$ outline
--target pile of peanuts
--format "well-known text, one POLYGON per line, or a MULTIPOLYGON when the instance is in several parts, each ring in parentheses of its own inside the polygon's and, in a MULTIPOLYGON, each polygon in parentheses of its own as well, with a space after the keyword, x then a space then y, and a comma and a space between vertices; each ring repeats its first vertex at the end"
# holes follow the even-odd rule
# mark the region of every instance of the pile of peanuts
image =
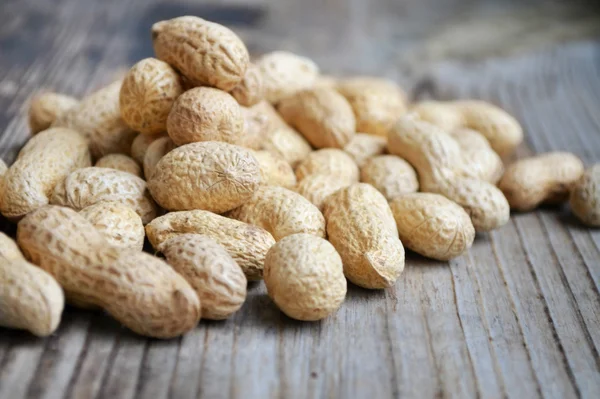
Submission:
POLYGON ((512 116, 495 106, 478 100, 410 103, 396 83, 376 77, 336 78, 322 75, 312 60, 281 50, 251 60, 244 44, 229 28, 190 15, 153 24, 152 37, 156 57, 139 61, 121 79, 79 100, 57 93, 39 93, 31 102, 29 114, 32 137, 9 168, 2 164, 0 183, 0 213, 18 225, 16 240, 0 234, 0 325, 27 330, 41 337, 56 331, 65 303, 89 309, 102 309, 137 334, 160 338, 176 337, 194 328, 201 318, 223 320, 239 310, 246 298, 248 281, 264 279, 269 296, 287 316, 301 320, 319 320, 335 312, 346 297, 347 281, 370 290, 391 287, 404 270, 405 247, 428 258, 445 261, 461 255, 471 247, 477 233, 495 230, 509 221, 510 210, 529 211, 545 203, 561 203, 570 198, 572 212, 586 225, 600 226, 600 164, 584 172, 584 164, 573 154, 556 152, 518 161, 505 167, 504 161, 523 140, 522 128, 512 116), (142 251, 146 237, 160 257, 142 251))

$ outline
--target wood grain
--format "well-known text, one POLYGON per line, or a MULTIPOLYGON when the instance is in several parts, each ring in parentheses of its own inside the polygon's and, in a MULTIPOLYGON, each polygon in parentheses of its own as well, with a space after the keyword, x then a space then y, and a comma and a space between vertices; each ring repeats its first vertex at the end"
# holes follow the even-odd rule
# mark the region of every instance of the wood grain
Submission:
MULTIPOLYGON (((67 308, 59 332, 44 340, 24 333, 0 328, 0 398, 322 398, 438 397, 531 398, 600 398, 600 231, 583 228, 570 214, 567 206, 514 215, 506 227, 479 235, 470 253, 448 263, 430 261, 409 252, 405 274, 394 287, 376 293, 351 286, 345 303, 336 315, 317 323, 299 323, 281 314, 266 295, 264 284, 251 284, 246 305, 228 321, 204 322, 182 338, 168 341, 148 340, 130 333, 105 314, 67 308)), ((481 98, 505 107, 523 123, 527 138, 517 155, 556 150, 573 151, 587 163, 600 162, 600 12, 596 2, 568 2, 437 1, 348 0, 316 1, 268 0, 211 2, 181 1, 5 0, 0 7, 0 156, 10 163, 29 134, 25 117, 28 99, 42 87, 80 96, 109 81, 134 62, 152 54, 149 28, 154 21, 184 14, 199 15, 228 24, 242 36, 253 53, 283 48, 313 57, 325 71, 343 74, 370 73, 394 78, 410 90, 411 98, 481 98)), ((3 220, 1 229, 14 235, 14 226, 3 220)))

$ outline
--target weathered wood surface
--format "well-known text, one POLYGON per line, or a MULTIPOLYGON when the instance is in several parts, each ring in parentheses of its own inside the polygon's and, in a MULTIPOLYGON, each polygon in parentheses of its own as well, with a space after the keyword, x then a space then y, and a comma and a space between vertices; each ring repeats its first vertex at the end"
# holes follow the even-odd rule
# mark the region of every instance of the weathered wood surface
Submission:
MULTIPOLYGON (((193 332, 173 341, 148 340, 135 336, 101 313, 67 309, 58 333, 42 340, 22 332, 0 329, 0 398, 182 398, 433 397, 600 398, 600 231, 581 227, 565 208, 515 215, 503 229, 479 236, 469 254, 447 264, 408 255, 404 277, 391 289, 374 293, 351 286, 346 303, 335 316, 318 323, 299 323, 284 317, 267 298, 263 284, 252 285, 247 303, 232 319, 222 322, 202 322, 193 332)), ((404 83, 414 98, 478 97, 500 104, 521 119, 528 139, 519 155, 559 149, 575 152, 588 163, 600 161, 600 13, 596 2, 558 2, 450 1, 297 1, 203 2, 183 1, 4 0, 0 7, 0 156, 9 163, 29 134, 24 113, 30 95, 42 87, 79 95, 108 80, 123 68, 152 53, 148 28, 155 20, 191 13, 229 24, 244 37, 253 53, 282 48, 313 56, 327 72, 383 74, 404 83)), ((14 233, 14 227, 3 221, 3 229, 14 233)))

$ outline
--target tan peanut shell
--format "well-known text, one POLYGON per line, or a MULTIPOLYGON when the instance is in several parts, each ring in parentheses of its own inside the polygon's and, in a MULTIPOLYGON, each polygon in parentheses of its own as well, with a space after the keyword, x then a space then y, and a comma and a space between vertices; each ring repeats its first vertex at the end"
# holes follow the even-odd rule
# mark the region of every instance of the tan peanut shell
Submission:
POLYGON ((8 167, 5 162, 1 159, 0 160, 0 178, 7 172, 8 168, 8 167))
POLYGON ((174 237, 165 242, 163 252, 169 265, 186 279, 195 290, 201 303, 202 318, 217 320, 226 319, 239 309, 245 301, 247 289, 247 280, 242 270, 225 249, 211 238, 197 234, 183 234, 174 237))
POLYGON ((162 260, 140 251, 118 249, 110 245, 94 227, 82 216, 70 209, 56 206, 46 206, 31 213, 19 223, 17 234, 18 242, 26 257, 52 275, 64 289, 68 301, 72 303, 84 303, 99 306, 128 328, 139 334, 159 338, 170 338, 178 336, 194 328, 200 319, 200 302, 192 287, 176 272, 162 260))
POLYGON ((161 137, 150 144, 146 150, 143 162, 143 171, 145 179, 148 181, 150 180, 154 172, 159 161, 168 153, 176 147, 172 140, 168 137, 161 137))
POLYGON ((184 145, 173 150, 164 156, 158 163, 148 183, 148 187, 154 198, 161 207, 171 211, 198 209, 202 209, 218 213, 222 213, 239 206, 250 199, 261 183, 260 166, 250 151, 244 148, 221 142, 203 142, 184 145))
POLYGON ((344 151, 350 155, 358 166, 361 168, 368 159, 378 155, 382 155, 386 151, 387 141, 385 137, 378 136, 362 133, 357 133, 348 144, 344 147, 344 151))
POLYGON ((60 128, 51 128, 35 136, 24 146, 15 162, 3 176, 3 190, 0 190, 0 210, 5 217, 12 219, 17 219, 42 206, 48 204, 56 185, 60 182, 72 171, 90 165, 90 154, 88 148, 88 142, 78 133, 70 129, 60 128))
POLYGON ((325 174, 318 174, 316 175, 310 175, 302 179, 297 185, 295 189, 296 192, 303 196, 316 206, 322 212, 325 199, 330 195, 340 189, 348 186, 353 183, 336 177, 325 174))
POLYGON ((186 91, 175 101, 167 120, 167 132, 176 145, 181 145, 194 142, 207 141, 222 141, 233 144, 239 144, 244 134, 244 118, 240 107, 234 98, 229 94, 220 90, 208 87, 200 87, 186 91))
POLYGON ((405 247, 429 258, 440 260, 448 260, 459 256, 470 248, 474 240, 475 231, 468 214, 457 204, 441 195, 429 193, 409 193, 395 198, 390 204, 398 229, 400 238, 405 247))
POLYGON ((573 154, 564 152, 552 152, 520 160, 508 166, 498 185, 506 197, 512 209, 520 211, 528 211, 534 209, 542 203, 560 203, 567 200, 571 189, 584 173, 584 166, 581 160, 573 154))
POLYGON ((279 308, 288 316, 295 319, 306 321, 313 321, 322 319, 335 312, 344 301, 347 290, 347 285, 340 256, 329 242, 321 238, 308 234, 295 234, 286 237, 273 246, 268 252, 265 262, 264 278, 268 294, 279 308))
POLYGON ((138 177, 142 177, 142 170, 140 166, 133 158, 123 154, 108 154, 99 159, 94 166, 98 167, 107 168, 118 170, 129 173, 138 177))
POLYGON ((252 106, 263 100, 265 93, 265 89, 261 72, 257 66, 250 63, 241 82, 236 85, 230 93, 240 105, 248 107, 252 106))
POLYGON ((282 187, 272 186, 261 186, 252 198, 239 207, 231 211, 228 216, 237 220, 264 228, 273 235, 276 241, 291 234, 304 233, 312 234, 321 237, 325 237, 325 220, 318 208, 300 194, 282 187))
POLYGON ((292 189, 296 184, 296 177, 294 171, 289 163, 281 157, 265 150, 253 151, 252 153, 259 163, 261 174, 261 180, 263 184, 283 187, 292 189))
POLYGON ((146 226, 146 233, 150 242, 156 250, 162 251, 167 240, 175 236, 188 233, 202 234, 211 238, 224 247, 242 269, 248 280, 258 280, 262 278, 266 253, 275 242, 271 234, 262 228, 218 215, 207 211, 195 210, 191 211, 172 212, 155 219, 146 226))
POLYGON ((324 87, 306 89, 286 98, 280 102, 278 109, 285 121, 295 128, 316 148, 332 147, 337 148, 343 148, 354 136, 356 129, 356 121, 351 106, 344 97, 333 89, 324 87))
POLYGON ((451 135, 431 123, 419 120, 413 115, 408 115, 399 119, 395 126, 390 132, 388 139, 388 149, 392 154, 397 155, 409 162, 415 169, 419 177, 419 185, 421 191, 441 194, 462 206, 470 216, 476 231, 490 231, 503 225, 509 220, 510 208, 506 199, 499 189, 486 181, 462 175, 463 161, 461 148, 451 135))
POLYGON ((67 127, 75 130, 89 139, 91 155, 96 159, 108 154, 115 153, 129 154, 132 142, 135 137, 136 133, 127 126, 121 117, 119 105, 119 95, 122 81, 117 81, 83 98, 79 104, 66 112, 53 123, 52 127, 67 127))
POLYGON ((291 128, 287 127, 280 127, 269 133, 263 142, 261 148, 274 154, 280 156, 288 162, 293 167, 294 167, 312 152, 312 148, 303 136, 291 128))
POLYGON ((386 288, 393 285, 404 269, 404 248, 398 237, 398 232, 394 218, 389 206, 383 195, 370 185, 362 183, 358 183, 335 192, 327 198, 324 205, 324 214, 327 221, 327 230, 328 238, 342 258, 346 278, 355 284, 365 288, 374 289, 386 288))
POLYGON ((43 337, 52 334, 58 327, 64 306, 64 295, 62 289, 53 277, 43 270, 26 261, 15 242, 3 233, 0 233, 0 326, 10 328, 26 330, 37 336, 43 337))
POLYGON ((256 105, 251 107, 239 106, 244 120, 244 133, 239 141, 238 145, 255 150, 261 149, 264 141, 272 129, 271 126, 271 119, 264 113, 258 109, 259 105, 256 105))
POLYGON ((410 164, 401 158, 394 155, 381 155, 369 159, 361 169, 361 181, 372 185, 383 194, 385 198, 389 201, 403 194, 417 192, 419 188, 418 178, 416 172, 410 164))
POLYGON ((133 140, 130 153, 132 158, 136 160, 140 165, 143 165, 146 152, 148 148, 154 141, 158 139, 166 136, 166 132, 153 135, 138 134, 134 140, 133 140))
POLYGON ((166 62, 178 70, 195 86, 208 85, 227 91, 232 90, 243 78, 249 63, 249 54, 244 44, 236 34, 226 27, 194 16, 184 16, 158 22, 152 26, 153 47, 157 58, 166 62))
POLYGON ((311 153, 296 167, 296 176, 298 181, 301 181, 308 176, 315 175, 323 175, 334 176, 349 183, 359 182, 359 171, 358 167, 351 157, 345 151, 338 149, 321 149, 311 153))
POLYGON ((102 201, 84 208, 78 213, 86 219, 100 232, 110 245, 121 248, 127 248, 140 251, 143 249, 145 234, 144 226, 140 217, 130 206, 119 202, 109 201, 102 201))
POLYGON ((29 106, 28 118, 30 128, 33 135, 47 129, 53 124, 55 120, 67 111, 77 105, 79 101, 75 98, 64 94, 49 92, 43 92, 45 93, 40 93, 33 97, 29 106))
POLYGON ((570 202, 571 210, 580 221, 589 226, 596 227, 600 226, 600 164, 595 164, 585 172, 581 178, 576 182, 572 188, 570 196, 570 202))
POLYGON ((292 95, 301 90, 312 87, 318 77, 319 71, 318 66, 310 59, 285 51, 275 51, 262 56, 255 62, 262 76, 266 100, 273 104, 277 103, 283 99, 292 95))
POLYGON ((178 74, 168 63, 152 58, 146 58, 135 64, 126 74, 121 87, 119 100, 121 117, 130 128, 143 134, 157 134, 165 131, 169 113, 175 101, 184 91, 178 74))
POLYGON ((89 167, 77 170, 68 175, 63 181, 56 186, 50 203, 79 210, 103 201, 115 201, 131 207, 141 218, 144 225, 156 217, 156 206, 146 187, 146 182, 142 179, 129 173, 112 169, 95 167, 89 167))
POLYGON ((479 132, 469 129, 458 129, 449 133, 457 142, 461 150, 463 160, 460 174, 469 177, 477 178, 491 183, 496 184, 502 176, 504 170, 504 166, 501 158, 491 147, 488 141, 479 132))
POLYGON ((371 77, 356 77, 340 80, 337 85, 337 89, 348 101, 353 109, 356 120, 356 130, 370 134, 386 137, 388 132, 399 117, 406 112, 406 102, 405 95, 397 84, 386 79, 371 77))

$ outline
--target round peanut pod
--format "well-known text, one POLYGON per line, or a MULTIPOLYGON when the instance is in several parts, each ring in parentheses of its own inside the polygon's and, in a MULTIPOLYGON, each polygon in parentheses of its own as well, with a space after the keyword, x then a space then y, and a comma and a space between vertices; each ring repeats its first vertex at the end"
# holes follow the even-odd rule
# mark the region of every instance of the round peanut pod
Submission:
POLYGON ((362 167, 367 160, 378 155, 384 154, 387 144, 387 139, 384 137, 361 133, 357 133, 348 144, 344 147, 344 151, 350 155, 358 166, 362 167))
POLYGON ((571 191, 570 198, 570 203, 571 209, 575 216, 586 225, 594 227, 600 226, 600 164, 595 164, 585 172, 581 178, 576 182, 571 191))
POLYGON ((168 153, 176 147, 172 140, 168 137, 161 137, 150 144, 146 150, 143 162, 143 167, 144 175, 147 181, 149 181, 153 174, 159 161, 168 153))
POLYGON ((61 287, 52 276, 43 270, 26 261, 14 241, 3 233, 0 233, 0 305, 0 326, 10 328, 26 330, 39 337, 44 337, 53 333, 59 325, 64 305, 64 295, 61 287))
POLYGON ((347 182, 351 184, 359 181, 359 171, 358 167, 351 157, 342 150, 336 149, 322 149, 310 153, 296 168, 296 177, 300 183, 305 177, 313 175, 323 175, 334 176, 339 179, 347 182))
POLYGON ((140 216, 129 206, 122 203, 111 201, 102 201, 84 208, 79 213, 91 223, 103 236, 111 245, 121 248, 126 248, 141 251, 143 248, 145 236, 145 230, 140 216))
POLYGON ((200 319, 200 302, 192 287, 176 272, 162 260, 140 251, 118 249, 110 245, 90 222, 73 210, 56 206, 46 206, 31 213, 18 224, 17 238, 19 245, 28 259, 52 275, 64 289, 69 303, 83 303, 101 307, 128 328, 139 334, 159 338, 170 338, 178 336, 194 328, 200 319))
POLYGON ((269 133, 263 142, 261 148, 265 150, 281 157, 287 161, 292 167, 295 167, 312 152, 312 148, 303 136, 298 133, 294 130, 288 127, 280 127, 269 133))
POLYGON ((534 209, 543 203, 561 203, 567 200, 571 189, 584 173, 584 166, 581 160, 573 154, 562 152, 552 152, 520 160, 508 166, 498 185, 506 197, 512 209, 520 211, 528 211, 534 209))
POLYGON ((157 134, 165 131, 170 110, 178 96, 182 94, 183 90, 179 75, 168 63, 152 58, 146 58, 135 64, 125 76, 120 92, 119 100, 121 117, 130 128, 143 134, 157 134))
POLYGON ((263 150, 261 151, 253 151, 252 153, 257 160, 259 164, 261 172, 261 180, 263 184, 283 187, 288 188, 293 188, 296 184, 296 176, 291 166, 283 158, 268 151, 263 150))
POLYGON ((355 78, 344 79, 338 82, 336 88, 348 101, 353 109, 356 120, 356 130, 366 133, 386 137, 388 132, 399 117, 406 112, 406 99, 405 95, 399 86, 395 83, 386 79, 370 77, 353 77, 355 78))
POLYGON ((163 137, 167 136, 166 132, 153 135, 138 134, 132 143, 131 152, 131 157, 137 161, 141 165, 143 165, 146 152, 151 144, 156 140, 163 137))
POLYGON ((148 187, 154 198, 161 207, 171 211, 198 209, 202 209, 217 213, 223 213, 239 206, 250 199, 261 183, 260 166, 249 150, 222 142, 203 142, 184 145, 169 152, 158 163, 148 182, 148 187))
POLYGON ((343 262, 345 275, 351 282, 364 288, 375 289, 381 289, 393 285, 404 269, 404 248, 398 237, 398 232, 394 218, 389 206, 383 195, 370 185, 362 183, 358 183, 341 189, 326 198, 324 206, 324 214, 327 221, 327 232, 329 240, 341 256, 343 262))
POLYGON ((10 219, 18 219, 30 212, 48 203, 56 185, 74 170, 90 165, 90 156, 87 140, 74 130, 62 128, 52 128, 40 133, 35 136, 24 146, 15 162, 4 174, 0 200, 0 210, 4 216, 10 219))
POLYGON ((70 109, 77 105, 79 102, 76 98, 62 94, 50 92, 46 92, 35 95, 29 106, 28 118, 30 128, 33 135, 49 128, 57 118, 61 116, 70 109))
POLYGON ((319 174, 315 175, 310 175, 302 179, 294 190, 307 199, 322 212, 324 203, 327 197, 340 189, 348 186, 352 183, 343 179, 340 179, 335 176, 319 174))
POLYGON ((129 154, 136 133, 127 126, 121 117, 119 105, 119 95, 121 87, 121 81, 117 81, 83 98, 77 106, 73 107, 55 120, 51 127, 66 127, 77 131, 90 140, 90 151, 95 160, 104 155, 114 153, 129 154))
POLYGON ((319 73, 318 66, 310 59, 289 52, 281 51, 276 51, 265 54, 255 62, 262 76, 266 100, 272 104, 276 104, 283 99, 292 95, 301 90, 312 87, 316 80, 319 73))
POLYGON ((246 298, 247 288, 247 280, 242 270, 225 249, 214 240, 206 236, 195 234, 182 234, 167 240, 164 244, 163 252, 169 265, 186 279, 195 290, 201 302, 202 319, 222 320, 227 318, 240 309, 246 298))
POLYGON ((156 206, 146 187, 146 182, 142 179, 129 173, 112 169, 95 167, 88 167, 74 171, 55 187, 51 200, 51 204, 69 207, 78 211, 87 207, 103 201, 115 201, 131 207, 141 218, 144 225, 155 218, 157 211, 156 206))
POLYGON ((178 18, 157 22, 152 27, 152 35, 154 51, 157 57, 171 65, 179 71, 195 86, 208 85, 227 91, 232 90, 243 78, 249 63, 249 54, 244 44, 238 36, 226 27, 194 16, 183 16, 178 18))
POLYGON ((459 256, 470 248, 474 240, 475 230, 469 217, 462 207, 441 195, 428 193, 409 193, 395 198, 390 204, 398 229, 400 238, 405 247, 429 258, 440 260, 448 260, 459 256))
POLYGON ((230 93, 240 105, 248 107, 252 106, 263 100, 265 92, 262 75, 260 70, 255 64, 249 64, 249 65, 241 82, 233 88, 230 93))
POLYGON ((383 194, 385 198, 389 201, 402 194, 418 192, 419 187, 418 179, 416 172, 410 164, 401 158, 394 155, 381 155, 369 159, 361 169, 361 181, 372 185, 383 194))
POLYGON ((244 134, 244 119, 239 105, 231 95, 219 90, 207 87, 201 87, 188 90, 175 101, 167 120, 167 129, 169 136, 176 145, 180 145, 203 141, 222 141, 234 144, 240 143, 244 134))
POLYGON ((279 103, 278 110, 285 121, 295 128, 316 148, 323 148, 327 147, 342 148, 352 139, 356 130, 356 121, 351 106, 344 97, 333 89, 322 87, 311 89, 306 89, 286 98, 279 103))
POLYGON ((218 215, 207 211, 195 210, 191 211, 172 212, 155 219, 146 226, 146 233, 149 240, 156 250, 162 251, 166 241, 175 236, 188 233, 201 234, 211 238, 224 247, 242 269, 248 280, 258 280, 262 278, 266 253, 275 242, 271 234, 262 228, 218 215))
POLYGON ((300 194, 282 187, 272 186, 261 186, 256 192, 253 197, 237 208, 228 213, 228 217, 261 227, 270 232, 277 241, 289 235, 299 233, 306 233, 316 235, 320 237, 325 237, 325 220, 318 208, 300 194))
POLYGON ((142 170, 139 164, 132 158, 126 155, 122 154, 108 154, 99 159, 94 166, 98 167, 107 168, 123 171, 134 175, 142 178, 142 170))
POLYGON ((332 245, 324 239, 308 234, 295 234, 282 239, 269 250, 265 262, 265 272, 264 276, 268 294, 279 308, 288 316, 295 319, 306 321, 313 321, 322 319, 335 312, 344 301, 347 290, 347 284, 343 272, 342 260, 332 245))

